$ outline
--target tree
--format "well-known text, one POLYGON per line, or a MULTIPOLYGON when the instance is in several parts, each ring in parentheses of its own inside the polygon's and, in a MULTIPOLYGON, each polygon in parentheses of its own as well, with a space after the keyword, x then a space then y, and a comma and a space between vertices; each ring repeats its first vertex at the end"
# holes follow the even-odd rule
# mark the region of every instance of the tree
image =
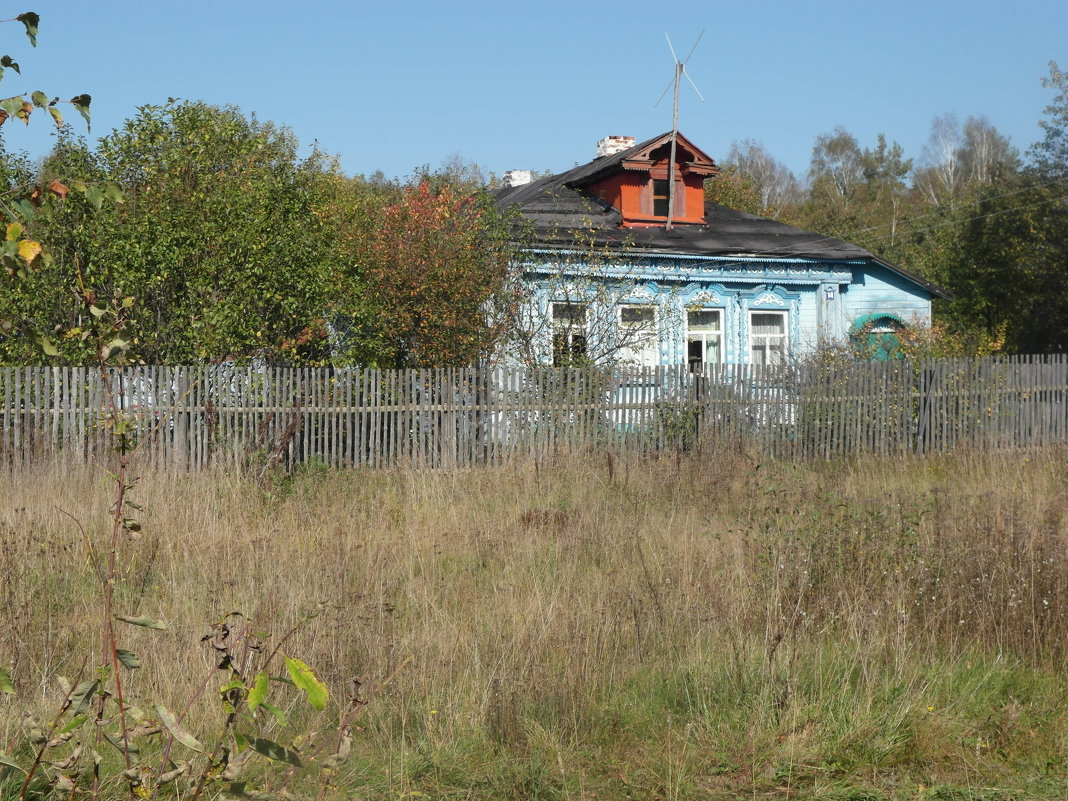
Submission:
POLYGON ((763 215, 778 218, 786 204, 796 199, 798 192, 798 184, 794 175, 785 165, 778 161, 757 141, 747 139, 733 142, 724 164, 734 167, 738 175, 750 179, 759 194, 759 206, 763 215))
POLYGON ((1068 79, 1051 63, 1051 77, 1043 83, 1057 92, 1053 102, 1045 108, 1044 139, 1030 147, 1031 162, 1027 169, 1017 172, 1015 151, 984 121, 972 123, 970 140, 967 133, 958 151, 960 164, 986 161, 986 168, 971 170, 972 182, 958 188, 953 204, 944 204, 925 249, 922 270, 955 294, 952 301, 941 304, 938 313, 957 332, 973 331, 985 336, 1004 336, 1007 351, 1027 353, 1062 352, 1068 349, 1068 207, 1064 201, 1065 156, 1068 148, 1068 79))
POLYGON ((336 286, 343 288, 333 311, 343 360, 394 368, 464 365, 483 359, 495 348, 507 315, 503 312, 514 296, 510 267, 509 229, 484 192, 470 193, 448 176, 423 174, 405 186, 377 190, 361 183, 335 179, 336 198, 331 212, 339 237, 335 258, 336 286))
POLYGON ((938 204, 943 197, 951 196, 955 193, 960 177, 960 162, 961 136, 959 122, 955 114, 949 113, 935 117, 932 121, 928 142, 923 148, 923 157, 926 170, 919 178, 918 185, 931 203, 938 204))
MULTIPOLYGON (((229 108, 217 108, 202 103, 172 102, 161 106, 145 106, 121 128, 103 139, 94 152, 83 144, 64 140, 46 163, 44 176, 72 171, 121 186, 127 202, 94 210, 95 195, 76 198, 51 219, 37 222, 34 228, 53 245, 54 266, 41 271, 36 293, 24 301, 39 306, 25 310, 41 319, 62 320, 75 334, 56 344, 64 361, 79 362, 87 357, 80 334, 89 322, 84 293, 100 308, 134 298, 130 321, 139 335, 130 342, 129 357, 153 363, 185 363, 262 358, 272 362, 308 361, 326 356, 313 346, 326 342, 324 318, 328 296, 325 268, 330 232, 323 229, 317 210, 321 159, 298 160, 292 133, 229 108)), ((15 343, 7 342, 5 356, 12 359, 15 343)))
POLYGON ((974 334, 973 338, 1002 338, 1008 352, 1029 353, 1061 351, 1068 347, 1068 248, 1064 243, 1063 231, 1068 229, 1068 216, 1052 189, 1029 176, 1021 176, 1012 183, 978 186, 971 202, 943 210, 944 217, 926 243, 922 267, 925 274, 953 293, 953 299, 939 303, 937 314, 956 334, 974 334))
POLYGON ((808 191, 803 201, 788 212, 789 222, 828 236, 850 236, 854 231, 871 228, 871 221, 865 210, 859 190, 864 184, 864 154, 855 136, 839 126, 831 133, 818 136, 813 148, 808 175, 808 191))
POLYGON ((896 141, 888 145, 884 133, 877 135, 877 146, 872 149, 866 148, 861 155, 861 170, 866 185, 877 195, 889 192, 901 192, 905 187, 905 181, 912 167, 912 159, 904 159, 903 148, 896 141))
POLYGON ((914 184, 927 200, 934 205, 956 202, 970 185, 989 183, 1006 174, 1015 171, 1018 166, 1018 155, 1007 139, 983 116, 968 116, 962 129, 955 115, 945 114, 934 118, 928 143, 924 149, 924 166, 916 172, 914 184))
POLYGON ((1054 99, 1045 109, 1045 118, 1039 123, 1044 132, 1043 140, 1034 144, 1029 152, 1034 167, 1043 174, 1053 177, 1068 177, 1068 74, 1060 69, 1055 61, 1049 62, 1050 76, 1042 79, 1042 85, 1055 91, 1054 99))
POLYGON ((761 215, 764 210, 760 189, 753 177, 742 173, 739 168, 730 164, 724 164, 714 178, 705 182, 705 197, 708 201, 747 213, 761 215))
POLYGON ((812 152, 809 174, 813 194, 824 194, 848 204, 855 189, 863 177, 863 157, 856 137, 838 125, 832 133, 818 136, 812 152))
POLYGON ((1018 152, 1012 146, 1007 137, 1003 136, 984 116, 968 116, 963 129, 963 144, 960 155, 960 165, 966 180, 971 183, 987 184, 1016 171, 1019 165, 1018 152))
POLYGON ((477 163, 463 157, 460 152, 456 151, 447 158, 438 171, 439 176, 448 179, 459 187, 473 193, 486 188, 496 183, 496 178, 477 163))
POLYGON ((813 152, 809 173, 809 190, 803 200, 787 211, 790 220, 801 227, 827 235, 845 238, 896 262, 904 261, 908 242, 901 227, 912 206, 907 181, 913 161, 905 157, 903 149, 896 141, 888 141, 884 133, 878 134, 875 146, 862 148, 856 138, 839 126, 833 133, 818 137, 813 152))
POLYGON ((889 237, 884 249, 893 250, 897 244, 899 221, 907 192, 906 179, 912 168, 912 159, 904 159, 903 148, 896 141, 888 145, 885 135, 879 132, 876 148, 865 148, 861 155, 861 166, 864 180, 862 198, 864 208, 862 215, 866 228, 873 231, 877 237, 889 237), (881 226, 876 220, 884 221, 881 226))
MULTIPOLYGON (((61 268, 52 257, 54 250, 62 247, 61 227, 51 221, 53 216, 66 219, 68 208, 31 208, 29 213, 22 214, 24 232, 28 228, 33 240, 47 242, 48 248, 22 270, 10 274, 11 279, 5 291, 4 325, 0 329, 0 361, 7 363, 24 363, 38 361, 42 355, 59 356, 58 344, 68 340, 65 334, 77 325, 77 310, 85 311, 75 282, 58 279, 61 268)), ((14 193, 26 196, 40 176, 24 163, 5 154, 6 178, 14 193)), ((89 355, 96 346, 86 338, 80 338, 82 328, 73 334, 84 355, 89 355)), ((63 136, 60 146, 73 152, 69 136, 63 136)), ((72 196, 63 206, 85 202, 72 196)), ((89 178, 89 173, 78 171, 79 175, 89 178)), ((43 175, 56 175, 50 168, 43 175)), ((14 226, 15 215, 8 213, 14 226)))

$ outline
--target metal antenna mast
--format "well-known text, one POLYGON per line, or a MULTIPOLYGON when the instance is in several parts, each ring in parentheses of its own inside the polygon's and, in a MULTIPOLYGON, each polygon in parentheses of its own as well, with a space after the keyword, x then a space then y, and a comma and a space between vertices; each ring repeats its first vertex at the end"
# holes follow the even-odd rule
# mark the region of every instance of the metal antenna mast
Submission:
POLYGON ((679 100, 679 90, 682 76, 685 76, 699 98, 703 103, 704 99, 696 85, 686 72, 685 67, 693 54, 705 31, 702 29, 690 50, 684 61, 679 61, 673 47, 669 36, 665 32, 665 37, 675 65, 673 78, 664 91, 654 107, 658 106, 669 90, 673 89, 673 118, 668 175, 668 211, 665 226, 667 230, 671 230, 675 207, 675 171, 678 130, 679 100))

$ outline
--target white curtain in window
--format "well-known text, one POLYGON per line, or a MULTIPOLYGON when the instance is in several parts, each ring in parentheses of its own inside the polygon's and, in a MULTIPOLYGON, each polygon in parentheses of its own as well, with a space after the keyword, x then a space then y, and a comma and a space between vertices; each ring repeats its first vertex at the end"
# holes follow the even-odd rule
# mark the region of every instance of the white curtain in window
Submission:
POLYGON ((786 350, 786 315, 782 313, 765 313, 753 312, 750 319, 751 327, 751 363, 769 365, 780 364, 785 360, 786 350))

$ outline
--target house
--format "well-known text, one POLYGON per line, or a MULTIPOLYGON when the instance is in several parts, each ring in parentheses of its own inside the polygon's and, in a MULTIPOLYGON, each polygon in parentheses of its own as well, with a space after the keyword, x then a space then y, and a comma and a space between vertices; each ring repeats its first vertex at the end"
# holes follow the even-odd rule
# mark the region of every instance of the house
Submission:
POLYGON ((498 208, 516 210, 523 231, 519 258, 527 292, 521 333, 514 345, 523 359, 564 365, 575 360, 614 360, 645 365, 779 363, 804 355, 824 343, 847 341, 850 336, 889 335, 906 325, 930 325, 932 297, 947 297, 943 290, 855 245, 704 201, 704 184, 719 172, 714 161, 684 136, 667 133, 638 144, 629 136, 601 139, 595 160, 559 174, 531 181, 528 171, 510 171, 493 199, 498 208))

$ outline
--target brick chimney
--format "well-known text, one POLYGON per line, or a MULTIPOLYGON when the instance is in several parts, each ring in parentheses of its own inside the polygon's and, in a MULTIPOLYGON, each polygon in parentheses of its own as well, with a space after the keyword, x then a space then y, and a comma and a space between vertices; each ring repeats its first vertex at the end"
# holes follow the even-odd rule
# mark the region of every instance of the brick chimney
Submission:
POLYGON ((533 175, 531 170, 512 169, 505 171, 502 177, 502 185, 507 188, 521 186, 531 183, 533 179, 533 175))
POLYGON ((597 141, 596 157, 610 156, 631 148, 636 144, 636 138, 627 136, 607 136, 597 141))

